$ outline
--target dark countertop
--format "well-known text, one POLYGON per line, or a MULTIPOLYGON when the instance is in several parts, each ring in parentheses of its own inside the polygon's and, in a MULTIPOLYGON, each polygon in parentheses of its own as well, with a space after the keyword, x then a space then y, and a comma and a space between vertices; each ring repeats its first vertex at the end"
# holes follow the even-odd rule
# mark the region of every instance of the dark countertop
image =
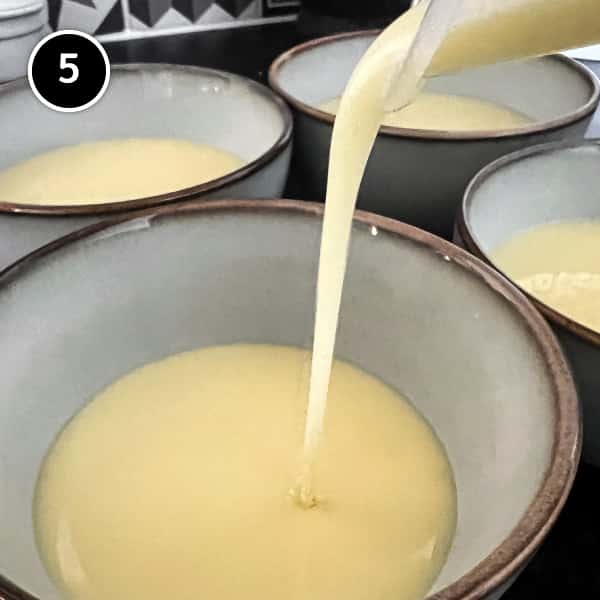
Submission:
MULTIPOLYGON (((552 592, 565 599, 587 599, 600 598, 600 569, 596 563, 600 550, 600 470, 582 464, 574 489, 558 522, 536 557, 505 596, 505 600, 534 600, 552 592)), ((305 40, 306 36, 299 34, 294 23, 279 24, 150 38, 107 44, 107 49, 112 62, 161 62, 198 65, 232 71, 266 83, 268 66, 276 56, 293 45, 305 40)), ((600 137, 600 111, 598 111, 586 137, 600 137)), ((588 64, 600 77, 600 63, 588 64)))

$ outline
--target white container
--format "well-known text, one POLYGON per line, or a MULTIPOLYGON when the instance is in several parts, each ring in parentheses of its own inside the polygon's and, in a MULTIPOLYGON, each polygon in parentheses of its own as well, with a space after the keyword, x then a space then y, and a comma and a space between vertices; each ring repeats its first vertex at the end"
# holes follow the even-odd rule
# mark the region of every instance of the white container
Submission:
POLYGON ((36 45, 46 32, 47 18, 46 2, 41 0, 1 0, 0 5, 0 82, 4 82, 25 76, 27 72, 27 66, 30 55, 36 45))

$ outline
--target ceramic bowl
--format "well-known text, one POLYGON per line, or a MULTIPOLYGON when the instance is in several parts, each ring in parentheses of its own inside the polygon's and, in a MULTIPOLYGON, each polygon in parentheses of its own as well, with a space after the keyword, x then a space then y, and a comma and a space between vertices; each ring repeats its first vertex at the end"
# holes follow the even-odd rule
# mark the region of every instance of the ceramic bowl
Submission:
MULTIPOLYGON (((402 220, 447 237, 451 235, 453 220, 466 186, 473 175, 487 163, 511 151, 547 140, 578 138, 584 135, 599 99, 599 89, 596 77, 585 67, 563 56, 483 67, 431 80, 426 85, 427 91, 473 96, 512 108, 536 120, 532 125, 511 130, 463 133, 382 127, 367 168, 358 203, 360 208, 402 220)), ((289 102, 295 113, 295 142, 292 171, 297 179, 300 196, 322 201, 324 195, 333 116, 316 108, 320 104, 341 94, 353 69, 375 37, 377 32, 359 32, 322 38, 293 48, 279 57, 270 68, 269 79, 271 86, 289 102)))
MULTIPOLYGON (((40 463, 62 426, 107 384, 144 363, 202 346, 240 342, 310 346, 322 205, 300 201, 203 201, 161 208, 119 223, 94 225, 37 251, 0 275, 0 378, 3 387, 0 396, 0 546, 10 550, 0 553, 0 596, 8 590, 11 598, 32 598, 14 590, 16 584, 38 599, 57 600, 38 558, 32 528, 31 502, 40 463)), ((574 386, 560 347, 546 322, 520 292, 480 261, 455 246, 418 229, 374 214, 356 213, 336 351, 338 356, 359 366, 403 392, 432 424, 446 447, 457 481, 459 514, 457 535, 449 559, 433 591, 435 600, 496 599, 534 553, 553 524, 571 487, 580 454, 580 415, 574 386)))
MULTIPOLYGON (((519 232, 541 224, 563 220, 600 219, 600 207, 598 192, 600 188, 600 142, 590 142, 577 145, 551 144, 518 152, 496 161, 481 171, 470 184, 457 219, 456 240, 493 265, 489 253, 519 232)), ((600 339, 600 334, 575 322, 532 297, 534 303, 549 320, 563 345, 574 370, 584 411, 584 456, 588 461, 600 466, 600 339)))
POLYGON ((247 161, 243 167, 221 178, 189 188, 162 195, 115 203, 78 206, 39 206, 13 204, 10 198, 0 198, 0 268, 45 243, 69 232, 112 215, 167 203, 205 197, 273 198, 281 196, 287 177, 291 147, 292 119, 288 107, 267 88, 246 78, 219 71, 195 67, 153 64, 113 65, 110 85, 104 97, 91 108, 79 113, 59 113, 48 109, 35 98, 25 79, 0 87, 0 169, 54 148, 94 140, 134 137, 174 137, 212 145, 234 153, 247 161))

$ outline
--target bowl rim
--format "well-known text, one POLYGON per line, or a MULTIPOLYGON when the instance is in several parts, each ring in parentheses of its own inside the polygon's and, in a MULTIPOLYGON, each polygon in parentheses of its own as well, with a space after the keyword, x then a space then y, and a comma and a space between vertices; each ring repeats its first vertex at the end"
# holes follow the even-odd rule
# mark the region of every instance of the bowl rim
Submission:
MULTIPOLYGON (((111 73, 141 72, 158 73, 165 70, 194 75, 209 76, 238 80, 244 83, 256 94, 273 105, 281 117, 283 126, 279 136, 269 148, 254 160, 244 164, 239 168, 218 178, 193 186, 153 196, 103 203, 68 205, 52 205, 16 203, 0 200, 0 213, 27 215, 62 216, 97 216, 110 215, 142 209, 194 198, 218 191, 227 186, 245 179, 252 175, 281 155, 290 144, 292 139, 293 121, 292 113, 284 101, 267 86, 244 76, 220 70, 192 65, 183 65, 158 62, 154 63, 119 63, 111 65, 111 73)), ((0 84, 0 98, 7 93, 29 88, 26 77, 0 84)))
MULTIPOLYGON (((437 255, 443 260, 452 261, 501 297, 517 312, 522 323, 536 341, 554 392, 556 416, 554 427, 554 442, 548 466, 537 491, 518 523, 505 539, 475 567, 441 591, 429 596, 427 600, 480 600, 506 583, 519 572, 533 555, 555 522, 570 492, 580 458, 582 437, 580 408, 573 378, 562 350, 549 325, 520 291, 491 267, 463 249, 430 233, 404 223, 363 211, 355 211, 353 227, 376 228, 394 238, 407 241, 437 255)), ((323 213, 323 204, 291 200, 197 200, 191 202, 167 205, 115 218, 94 224, 67 235, 36 250, 0 272, 0 288, 11 283, 20 277, 33 273, 41 260, 66 247, 75 247, 79 241, 91 241, 99 233, 98 239, 106 239, 105 231, 116 226, 120 231, 124 223, 145 220, 149 223, 179 217, 224 214, 283 214, 289 217, 312 217, 321 220, 323 213)), ((5 578, 0 575, 0 595, 5 595, 6 600, 39 600, 5 578)))
MULTIPOLYGON (((519 127, 497 130, 467 131, 429 130, 396 127, 384 125, 380 126, 379 135, 408 139, 441 140, 449 142, 464 142, 478 140, 523 137, 554 130, 576 122, 585 118, 594 112, 600 101, 600 82, 592 70, 578 61, 560 54, 553 54, 532 60, 553 60, 566 64, 581 76, 589 85, 590 93, 588 100, 576 109, 556 118, 519 127)), ((363 37, 376 37, 382 29, 369 29, 359 31, 340 33, 322 37, 296 45, 279 55, 270 65, 268 73, 268 81, 271 88, 281 96, 295 109, 307 116, 320 122, 333 125, 335 117, 329 113, 302 101, 287 91, 280 83, 280 74, 285 65, 299 55, 320 46, 325 46, 345 40, 363 37)))
POLYGON ((569 141, 553 142, 537 145, 516 151, 502 157, 492 162, 481 169, 468 184, 461 203, 457 212, 456 223, 456 230, 468 250, 490 265, 524 293, 543 314, 553 323, 565 329, 595 346, 600 347, 600 333, 566 315, 540 300, 517 284, 484 250, 472 226, 470 216, 473 205, 476 201, 478 191, 486 181, 512 164, 537 157, 582 148, 593 148, 600 152, 600 138, 583 141, 569 141))

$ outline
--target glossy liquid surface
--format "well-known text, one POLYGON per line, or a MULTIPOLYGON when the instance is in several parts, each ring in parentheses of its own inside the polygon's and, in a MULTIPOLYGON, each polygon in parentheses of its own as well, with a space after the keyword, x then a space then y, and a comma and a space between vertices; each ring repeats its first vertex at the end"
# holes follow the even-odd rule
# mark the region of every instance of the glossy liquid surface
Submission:
POLYGON ((316 468, 319 491, 319 505, 307 511, 290 496, 290 484, 298 466, 306 405, 306 379, 309 353, 290 347, 238 345, 200 349, 142 367, 109 386, 66 426, 46 460, 38 483, 35 516, 39 548, 50 573, 68 597, 80 600, 149 600, 210 598, 216 600, 297 600, 368 599, 420 600, 431 586, 446 558, 455 528, 456 498, 452 473, 443 448, 427 422, 397 392, 355 367, 336 360, 332 373, 328 417, 316 468))
POLYGON ((43 205, 74 205, 106 203, 138 199, 176 191, 202 184, 232 172, 243 166, 244 162, 239 157, 210 146, 178 139, 140 138, 92 142, 56 149, 29 159, 0 172, 0 202, 43 205))
MULTIPOLYGON (((531 124, 532 120, 521 113, 497 104, 471 97, 452 95, 425 93, 421 93, 413 102, 401 110, 385 114, 381 125, 412 129, 467 132, 472 131, 496 131, 506 129, 513 129, 531 124)), ((335 115, 339 107, 340 97, 319 105, 320 109, 335 115)))

